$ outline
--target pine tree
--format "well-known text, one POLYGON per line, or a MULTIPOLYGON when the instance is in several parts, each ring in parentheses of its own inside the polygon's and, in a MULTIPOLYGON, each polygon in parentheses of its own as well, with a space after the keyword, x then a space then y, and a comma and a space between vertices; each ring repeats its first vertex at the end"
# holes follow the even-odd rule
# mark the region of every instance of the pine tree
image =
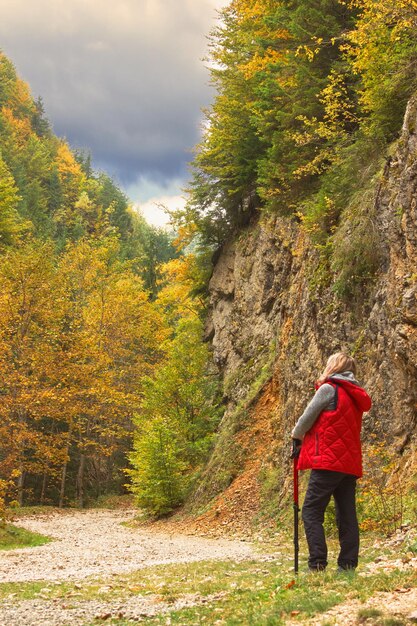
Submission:
POLYGON ((35 109, 33 113, 31 122, 33 131, 35 132, 38 137, 47 137, 51 135, 51 128, 48 120, 46 117, 43 101, 41 97, 37 97, 39 98, 34 102, 35 109))

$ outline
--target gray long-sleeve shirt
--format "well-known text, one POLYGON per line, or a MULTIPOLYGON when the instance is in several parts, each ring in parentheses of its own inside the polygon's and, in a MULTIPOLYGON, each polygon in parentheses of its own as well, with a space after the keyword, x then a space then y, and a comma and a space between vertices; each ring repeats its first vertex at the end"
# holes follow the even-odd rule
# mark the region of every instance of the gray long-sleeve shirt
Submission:
MULTIPOLYGON (((291 434, 292 438, 302 439, 312 426, 319 416, 321 412, 336 409, 336 391, 334 387, 328 383, 324 383, 319 388, 301 416, 298 420, 291 434)), ((352 383, 359 384, 351 371, 347 371, 333 375, 329 378, 337 380, 347 380, 352 383)))

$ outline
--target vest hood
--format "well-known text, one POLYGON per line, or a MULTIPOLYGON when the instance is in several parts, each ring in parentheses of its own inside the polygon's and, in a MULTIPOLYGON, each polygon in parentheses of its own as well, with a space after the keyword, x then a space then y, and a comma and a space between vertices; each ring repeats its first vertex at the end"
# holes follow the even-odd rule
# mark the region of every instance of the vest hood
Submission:
POLYGON ((344 389, 359 408, 363 412, 369 411, 372 405, 371 399, 365 390, 356 382, 352 382, 344 378, 337 376, 329 377, 328 381, 340 385, 344 389))

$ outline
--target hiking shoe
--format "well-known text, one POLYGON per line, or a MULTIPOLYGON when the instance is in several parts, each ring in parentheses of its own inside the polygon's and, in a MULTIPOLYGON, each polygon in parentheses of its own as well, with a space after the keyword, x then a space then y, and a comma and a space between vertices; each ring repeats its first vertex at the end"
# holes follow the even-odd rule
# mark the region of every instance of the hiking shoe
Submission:
POLYGON ((356 569, 356 567, 347 565, 343 566, 339 565, 337 569, 337 573, 339 574, 344 573, 354 573, 356 569))
POLYGON ((315 573, 320 572, 324 572, 326 568, 326 565, 322 564, 318 564, 315 566, 309 566, 308 569, 309 572, 313 572, 315 573))

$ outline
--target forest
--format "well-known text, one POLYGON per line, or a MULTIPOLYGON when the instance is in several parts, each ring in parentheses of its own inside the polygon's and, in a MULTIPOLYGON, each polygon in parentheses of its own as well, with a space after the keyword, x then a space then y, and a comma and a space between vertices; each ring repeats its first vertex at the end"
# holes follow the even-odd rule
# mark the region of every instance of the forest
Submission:
POLYGON ((103 495, 126 493, 128 454, 132 454, 143 491, 137 496, 152 510, 165 511, 181 501, 208 448, 218 412, 214 398, 217 392, 215 382, 200 383, 208 368, 208 348, 201 344, 201 299, 190 299, 189 292, 196 263, 192 254, 184 255, 173 233, 147 225, 143 217, 130 207, 128 199, 106 173, 93 171, 90 155, 71 150, 67 142, 54 136, 40 100, 34 101, 28 86, 17 75, 11 60, 0 54, 0 342, 0 497, 2 506, 32 504, 81 507, 103 495), (139 452, 132 453, 134 432, 139 452))
POLYGON ((373 178, 389 155, 389 148, 399 135, 407 102, 416 89, 416 32, 417 8, 413 0, 292 0, 284 3, 271 0, 233 0, 221 13, 221 21, 210 37, 211 79, 218 95, 206 113, 205 131, 201 142, 196 148, 187 209, 177 216, 177 221, 192 232, 197 230, 204 244, 215 249, 237 235, 247 225, 269 215, 287 216, 301 225, 321 255, 323 272, 340 296, 350 298, 368 284, 379 267, 378 242, 373 234, 373 212, 366 192, 375 184, 373 178), (344 235, 347 228, 352 230, 349 238, 344 235))
POLYGON ((4 505, 33 503, 82 506, 104 494, 133 490, 139 505, 154 515, 165 515, 180 506, 196 486, 213 447, 224 407, 220 379, 203 336, 209 278, 218 252, 248 225, 272 215, 282 215, 302 227, 321 259, 319 281, 328 281, 339 299, 353 299, 371 284, 379 265, 379 246, 367 193, 400 131, 406 105, 417 86, 417 6, 413 0, 233 0, 222 12, 210 39, 210 73, 217 94, 207 113, 202 140, 195 150, 186 209, 173 215, 173 234, 149 226, 107 174, 93 171, 90 155, 71 149, 67 142, 54 136, 40 100, 35 101, 7 57, 0 55, 0 497, 4 505))

